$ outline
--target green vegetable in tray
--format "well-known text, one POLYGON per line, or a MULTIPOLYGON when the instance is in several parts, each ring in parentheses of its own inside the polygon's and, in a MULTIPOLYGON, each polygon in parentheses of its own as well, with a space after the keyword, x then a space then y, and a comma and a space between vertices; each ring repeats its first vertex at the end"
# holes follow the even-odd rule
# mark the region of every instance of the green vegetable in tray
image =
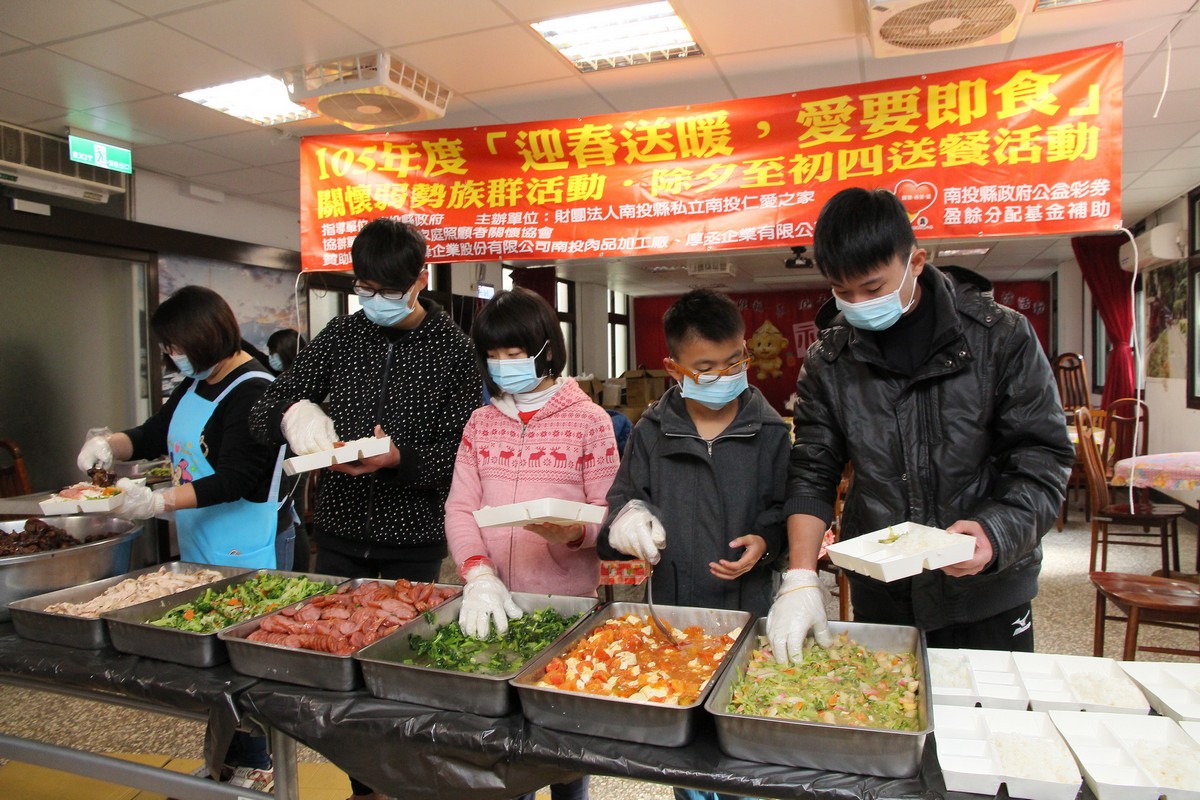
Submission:
POLYGON ((330 593, 336 588, 334 584, 312 581, 306 576, 287 576, 262 572, 251 580, 231 585, 220 591, 210 588, 194 600, 174 608, 149 624, 198 633, 211 633, 256 616, 262 615, 313 596, 330 593))
POLYGON ((870 650, 850 640, 843 632, 829 649, 807 641, 802 661, 779 665, 771 653, 765 637, 760 637, 759 646, 732 688, 727 713, 859 727, 899 730, 919 730, 917 698, 919 680, 915 676, 916 659, 913 654, 870 650))
POLYGON ((408 639, 416 657, 406 659, 405 663, 461 672, 496 675, 518 671, 528 660, 542 651, 584 615, 565 617, 552 607, 525 613, 522 617, 510 621, 507 633, 497 635, 493 626, 488 638, 480 639, 464 635, 457 621, 438 626, 429 637, 413 634, 408 639))

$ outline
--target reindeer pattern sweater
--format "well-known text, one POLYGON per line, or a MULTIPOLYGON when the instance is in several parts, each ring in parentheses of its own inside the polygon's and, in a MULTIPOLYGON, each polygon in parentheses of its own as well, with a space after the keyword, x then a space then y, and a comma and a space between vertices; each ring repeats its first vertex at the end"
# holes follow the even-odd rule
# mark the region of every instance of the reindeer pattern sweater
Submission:
POLYGON ((458 451, 445 519, 447 540, 456 565, 475 555, 486 555, 495 563, 498 574, 510 591, 582 596, 595 595, 598 581, 598 565, 595 548, 598 525, 588 525, 582 545, 551 544, 537 534, 519 527, 479 529, 471 512, 487 506, 498 506, 549 497, 604 506, 619 463, 611 419, 569 377, 526 425, 521 423, 510 395, 493 398, 492 404, 476 410, 466 425, 458 451))

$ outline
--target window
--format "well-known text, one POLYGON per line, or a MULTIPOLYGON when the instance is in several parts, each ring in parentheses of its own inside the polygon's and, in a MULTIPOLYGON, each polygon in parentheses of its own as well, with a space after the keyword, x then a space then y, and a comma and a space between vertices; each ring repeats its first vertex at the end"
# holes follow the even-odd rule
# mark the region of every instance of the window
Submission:
POLYGON ((1092 336, 1091 383, 1094 393, 1102 394, 1106 376, 1108 355, 1112 348, 1107 336, 1106 327, 1097 309, 1093 305, 1092 312, 1092 336))
POLYGON ((609 290, 608 295, 608 318, 607 323, 608 341, 609 373, 610 377, 620 376, 629 369, 629 299, 625 293, 609 290))
POLYGON ((576 375, 575 362, 575 337, 576 325, 575 302, 575 285, 573 281, 562 279, 556 279, 556 300, 555 304, 566 347, 566 361, 564 369, 564 375, 576 375))
POLYGON ((1190 259, 1188 273, 1188 295, 1187 394, 1187 406, 1191 409, 1200 409, 1200 317, 1197 310, 1197 305, 1200 300, 1200 257, 1194 256, 1190 259))

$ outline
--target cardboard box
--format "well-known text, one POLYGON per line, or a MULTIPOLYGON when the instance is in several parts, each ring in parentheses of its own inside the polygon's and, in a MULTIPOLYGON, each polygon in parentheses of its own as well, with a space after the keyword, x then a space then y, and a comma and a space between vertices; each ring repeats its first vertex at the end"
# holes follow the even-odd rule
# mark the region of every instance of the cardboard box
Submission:
POLYGON ((627 371, 621 376, 625 383, 626 395, 624 405, 643 407, 657 400, 666 390, 670 377, 664 370, 633 369, 627 371))
POLYGON ((602 404, 602 399, 604 382, 598 379, 592 378, 577 378, 574 379, 579 386, 592 400, 598 404, 602 404))
POLYGON ((613 409, 625 415, 635 425, 648 406, 619 406, 613 409))
POLYGON ((623 379, 610 379, 603 382, 602 387, 601 405, 605 407, 615 408, 623 404, 625 397, 625 387, 623 379))

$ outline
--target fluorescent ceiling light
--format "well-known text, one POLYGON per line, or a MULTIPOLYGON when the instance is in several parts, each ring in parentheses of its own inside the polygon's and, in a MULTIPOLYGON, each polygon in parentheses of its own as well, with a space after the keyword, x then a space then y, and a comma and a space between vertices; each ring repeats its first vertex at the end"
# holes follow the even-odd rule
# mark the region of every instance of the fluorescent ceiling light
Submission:
POLYGON ((1103 1, 1101 0, 1037 0, 1034 5, 1033 12, 1045 10, 1090 4, 1103 1))
POLYGON ((318 116, 304 107, 290 101, 284 82, 269 75, 182 93, 180 97, 258 125, 267 126, 297 121, 318 116))
POLYGON ((937 254, 939 257, 944 256, 962 256, 985 255, 990 251, 990 247, 978 247, 974 248, 954 248, 938 249, 937 254))
POLYGON ((635 65, 703 54, 699 47, 669 2, 653 2, 638 5, 558 18, 535 23, 530 26, 583 72, 635 65))

